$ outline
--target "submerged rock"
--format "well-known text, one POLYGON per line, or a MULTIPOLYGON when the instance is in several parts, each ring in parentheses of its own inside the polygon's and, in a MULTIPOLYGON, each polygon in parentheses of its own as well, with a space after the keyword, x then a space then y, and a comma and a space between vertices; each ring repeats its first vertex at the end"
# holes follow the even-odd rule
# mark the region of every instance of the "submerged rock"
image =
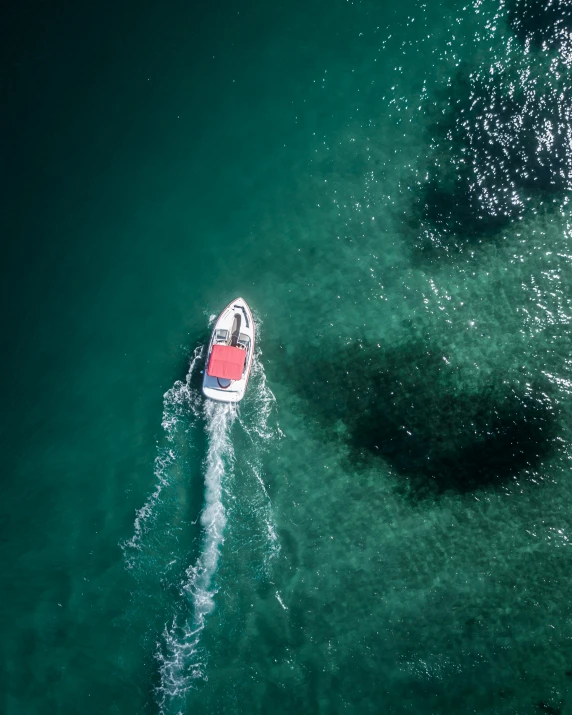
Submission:
MULTIPOLYGON (((310 378, 300 386, 302 392, 320 411, 322 419, 327 422, 343 421, 347 429, 342 438, 360 458, 381 458, 389 462, 398 473, 416 479, 418 486, 429 485, 434 489, 464 491, 501 484, 525 470, 535 470, 551 451, 556 424, 555 408, 542 387, 513 384, 501 372, 483 383, 446 365, 440 352, 429 349, 422 343, 410 343, 398 349, 386 350, 362 343, 347 347, 303 374, 328 376, 316 382, 310 378)), ((340 431, 332 431, 332 439, 339 439, 340 431)))

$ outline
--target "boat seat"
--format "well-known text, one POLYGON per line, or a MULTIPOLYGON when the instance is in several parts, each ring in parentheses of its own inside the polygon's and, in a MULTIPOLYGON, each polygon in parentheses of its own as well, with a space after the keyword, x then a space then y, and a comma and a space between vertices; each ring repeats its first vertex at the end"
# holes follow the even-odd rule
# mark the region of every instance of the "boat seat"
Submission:
POLYGON ((250 338, 247 334, 243 333, 240 333, 238 339, 238 345, 242 346, 246 348, 249 344, 250 342, 250 338))
POLYGON ((218 343, 226 343, 228 338, 229 332, 228 330, 224 329, 217 329, 215 335, 215 342, 218 343))

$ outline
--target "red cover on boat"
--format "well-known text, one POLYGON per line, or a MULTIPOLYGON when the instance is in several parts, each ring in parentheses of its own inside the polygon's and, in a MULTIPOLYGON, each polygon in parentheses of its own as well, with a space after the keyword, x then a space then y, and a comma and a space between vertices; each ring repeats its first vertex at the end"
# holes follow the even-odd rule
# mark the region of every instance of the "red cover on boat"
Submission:
POLYGON ((207 372, 209 376, 233 380, 239 380, 242 376, 246 355, 246 350, 239 348, 226 345, 214 345, 212 349, 208 365, 207 372))

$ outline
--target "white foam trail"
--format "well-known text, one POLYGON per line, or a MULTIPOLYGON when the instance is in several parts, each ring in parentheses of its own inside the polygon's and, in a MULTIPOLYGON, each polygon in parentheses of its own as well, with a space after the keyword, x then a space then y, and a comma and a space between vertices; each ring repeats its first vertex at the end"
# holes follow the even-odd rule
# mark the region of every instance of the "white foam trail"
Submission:
POLYGON ((136 511, 133 536, 128 540, 121 543, 127 567, 132 570, 136 561, 136 553, 141 550, 141 542, 145 533, 149 531, 155 521, 158 507, 163 490, 171 484, 171 468, 177 460, 177 453, 174 442, 177 431, 182 423, 188 429, 188 415, 189 409, 194 417, 198 416, 201 402, 199 394, 190 387, 193 376, 203 352, 203 346, 195 348, 191 358, 189 368, 184 382, 178 381, 164 394, 162 423, 168 442, 166 447, 160 448, 154 462, 154 471, 156 482, 154 489, 141 508, 136 511))
POLYGON ((190 361, 189 369, 184 382, 178 381, 164 394, 162 426, 168 436, 171 441, 182 418, 186 423, 189 408, 194 417, 199 417, 202 401, 202 397, 199 390, 193 390, 191 384, 194 374, 203 355, 204 347, 199 345, 194 351, 190 361))
POLYGON ((270 562, 280 551, 272 516, 272 506, 259 463, 261 450, 264 444, 279 434, 269 426, 269 417, 275 404, 275 398, 267 383, 258 352, 253 363, 248 395, 240 409, 245 409, 242 416, 236 406, 205 402, 203 410, 208 438, 208 450, 205 465, 205 502, 201 517, 203 531, 200 554, 195 564, 187 569, 180 592, 190 606, 190 613, 177 616, 165 627, 157 651, 161 683, 158 689, 158 704, 162 713, 183 712, 187 693, 197 685, 197 681, 205 677, 207 654, 201 646, 200 639, 208 617, 214 607, 216 588, 213 582, 220 556, 227 516, 223 502, 225 483, 234 473, 234 452, 230 429, 236 419, 255 448, 241 458, 242 463, 255 478, 260 489, 249 504, 254 517, 253 524, 262 518, 263 528, 260 539, 268 545, 265 551, 263 569, 269 571, 270 562))
POLYGON ((267 572, 270 562, 280 549, 272 516, 272 507, 260 459, 266 445, 279 436, 279 430, 269 427, 269 417, 275 404, 275 397, 267 385, 258 348, 253 364, 248 395, 241 407, 244 411, 241 420, 237 405, 224 405, 204 400, 200 391, 194 384, 204 351, 200 346, 194 351, 185 381, 176 382, 164 395, 162 422, 166 444, 158 449, 154 465, 156 484, 143 506, 136 512, 133 536, 122 545, 127 567, 133 568, 147 562, 141 557, 147 546, 145 537, 153 538, 153 528, 177 495, 174 490, 180 480, 180 468, 189 432, 199 421, 204 422, 208 445, 204 465, 205 490, 203 507, 200 518, 202 530, 199 554, 194 564, 187 568, 179 586, 181 600, 172 621, 166 624, 156 652, 159 664, 160 684, 157 690, 157 701, 162 713, 182 712, 187 694, 199 678, 205 678, 207 654, 199 642, 209 614, 213 610, 216 591, 214 579, 217 570, 227 517, 223 501, 226 480, 234 475, 234 456, 231 428, 237 417, 252 446, 243 457, 240 476, 254 476, 258 488, 248 498, 253 517, 251 526, 258 535, 253 543, 258 542, 267 572))
POLYGON ((266 528, 262 538, 265 543, 264 560, 263 567, 267 575, 270 571, 271 563, 278 555, 280 551, 280 544, 276 533, 271 500, 259 467, 255 464, 248 462, 249 466, 257 481, 260 486, 262 496, 260 499, 261 504, 256 508, 255 503, 251 504, 251 508, 256 510, 263 521, 266 528))
POLYGON ((257 352, 253 362, 250 380, 254 387, 252 400, 249 401, 253 409, 249 411, 249 418, 252 411, 255 417, 247 422, 239 417, 240 424, 253 442, 256 435, 264 440, 269 440, 276 437, 276 433, 269 427, 269 416, 276 403, 276 399, 272 391, 267 384, 266 377, 263 366, 259 358, 261 353, 257 352))
MULTIPOLYGON (((253 395, 252 408, 249 412, 249 421, 243 420, 239 412, 239 422, 254 444, 263 440, 262 444, 282 438, 283 434, 278 426, 271 428, 270 415, 276 404, 276 399, 274 394, 267 383, 266 376, 261 359, 261 352, 257 351, 253 365, 251 378, 255 389, 253 395)), ((280 553, 280 544, 276 532, 271 499, 267 489, 259 463, 260 450, 259 448, 254 456, 255 462, 249 461, 249 465, 261 489, 263 497, 263 504, 258 508, 266 527, 266 548, 264 554, 264 571, 269 574, 272 562, 280 553)), ((259 321, 256 329, 260 331, 259 321)))
POLYGON ((209 442, 205 473, 205 502, 201 517, 203 531, 201 552, 195 564, 187 569, 185 579, 181 588, 181 595, 188 597, 192 606, 192 617, 179 622, 175 616, 170 626, 166 626, 163 635, 164 642, 159 645, 157 657, 160 663, 161 684, 159 690, 161 711, 183 706, 185 696, 195 680, 204 676, 204 662, 199 647, 199 640, 208 615, 213 609, 216 590, 212 582, 217 568, 226 520, 226 514, 222 500, 223 480, 231 471, 234 457, 230 431, 237 413, 234 405, 223 405, 208 401, 203 405, 209 442))
POLYGON ((278 591, 276 591, 275 594, 278 601, 281 606, 284 610, 288 610, 288 609, 287 605, 286 607, 278 591))
MULTIPOLYGON (((270 573, 271 564, 280 552, 280 544, 276 533, 271 500, 264 480, 260 462, 261 453, 270 441, 279 439, 284 435, 278 427, 272 428, 270 420, 270 416, 276 404, 276 397, 268 385, 265 372, 261 360, 261 350, 257 349, 252 368, 249 399, 244 415, 239 412, 238 419, 241 426, 257 449, 252 453, 252 457, 245 460, 261 489, 261 495, 253 499, 250 507, 264 522, 266 528, 264 537, 265 545, 263 569, 266 574, 270 573)), ((256 320, 257 333, 260 333, 260 321, 256 320)))

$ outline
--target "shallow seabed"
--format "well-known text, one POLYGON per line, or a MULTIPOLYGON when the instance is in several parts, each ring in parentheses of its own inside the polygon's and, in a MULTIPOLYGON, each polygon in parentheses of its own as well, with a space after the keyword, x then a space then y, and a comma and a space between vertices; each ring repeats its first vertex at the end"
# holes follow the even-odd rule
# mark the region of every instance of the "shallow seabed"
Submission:
POLYGON ((473 3, 404 1, 397 7, 372 2, 257 4, 197 10, 175 4, 161 11, 146 6, 115 11, 113 24, 103 9, 38 18, 30 29, 35 48, 22 49, 16 30, 7 50, 12 81, 4 84, 14 141, 5 164, 12 171, 5 212, 10 243, 3 287, 11 345, 5 357, 2 432, 5 459, 0 556, 4 577, 0 709, 6 713, 394 713, 527 715, 572 712, 570 345, 572 260, 569 192, 572 185, 571 22, 564 7, 556 16, 538 2, 477 0, 473 3), (259 336, 255 368, 246 397, 238 409, 204 403, 199 393, 205 343, 215 314, 239 293, 254 309, 259 336), (74 28, 87 27, 79 43, 74 28))

